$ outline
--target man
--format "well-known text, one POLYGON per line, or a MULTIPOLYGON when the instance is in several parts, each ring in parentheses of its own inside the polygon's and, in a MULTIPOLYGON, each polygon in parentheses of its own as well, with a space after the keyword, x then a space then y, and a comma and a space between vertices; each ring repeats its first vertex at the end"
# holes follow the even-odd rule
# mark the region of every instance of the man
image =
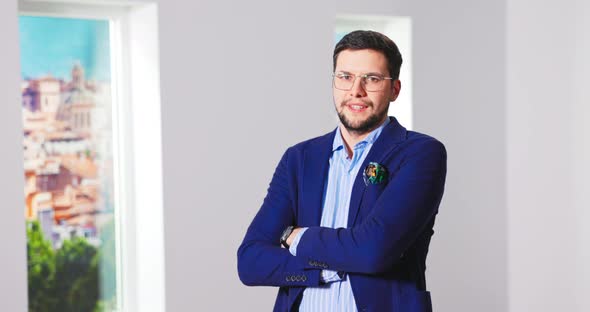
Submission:
POLYGON ((387 116, 389 103, 397 98, 402 86, 398 78, 402 59, 396 44, 381 33, 370 31, 356 31, 344 36, 334 49, 333 98, 341 124, 331 133, 298 144, 288 149, 278 164, 262 206, 252 222, 238 251, 238 272, 243 284, 250 285, 280 286, 273 311, 376 311, 421 312, 432 311, 430 295, 425 284, 425 263, 436 214, 443 194, 446 172, 446 152, 444 146, 432 137, 404 129, 395 118, 387 116))

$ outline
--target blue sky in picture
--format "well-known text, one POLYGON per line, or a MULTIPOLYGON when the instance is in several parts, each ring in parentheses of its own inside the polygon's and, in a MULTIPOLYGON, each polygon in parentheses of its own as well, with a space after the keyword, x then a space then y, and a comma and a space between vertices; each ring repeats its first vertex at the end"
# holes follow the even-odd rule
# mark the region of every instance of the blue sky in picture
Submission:
POLYGON ((51 76, 69 81, 71 77, 70 73, 73 65, 79 63, 84 67, 87 79, 99 81, 110 81, 110 57, 109 24, 108 20, 79 19, 29 16, 19 16, 20 47, 22 79, 36 78, 50 74, 51 76))

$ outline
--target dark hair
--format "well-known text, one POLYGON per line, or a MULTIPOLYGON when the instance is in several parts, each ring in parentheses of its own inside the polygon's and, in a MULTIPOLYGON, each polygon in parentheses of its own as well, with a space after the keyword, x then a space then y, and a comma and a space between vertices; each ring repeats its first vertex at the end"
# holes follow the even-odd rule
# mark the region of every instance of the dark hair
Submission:
POLYGON ((354 50, 371 49, 383 53, 388 62, 388 68, 390 76, 395 79, 398 79, 402 61, 401 54, 396 44, 388 37, 378 32, 372 31, 358 30, 349 33, 342 38, 335 46, 333 56, 333 66, 335 71, 338 56, 341 51, 346 50, 354 50))

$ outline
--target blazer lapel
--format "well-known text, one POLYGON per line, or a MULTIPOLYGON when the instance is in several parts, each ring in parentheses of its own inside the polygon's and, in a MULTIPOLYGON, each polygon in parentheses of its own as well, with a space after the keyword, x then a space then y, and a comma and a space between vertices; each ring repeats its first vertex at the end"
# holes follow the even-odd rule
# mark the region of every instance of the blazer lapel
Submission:
POLYGON ((384 128, 372 147, 360 168, 354 182, 350 202, 347 228, 354 226, 359 210, 360 206, 366 187, 363 178, 364 169, 365 169, 369 162, 376 162, 382 164, 383 160, 388 154, 394 148, 406 138, 406 129, 402 126, 399 123, 395 117, 390 117, 390 123, 384 128))
POLYGON ((327 181, 329 166, 329 159, 331 154, 334 137, 336 131, 334 130, 311 144, 309 148, 304 151, 302 190, 302 199, 300 209, 301 219, 302 225, 313 226, 318 226, 321 224, 322 202, 325 185, 327 181))

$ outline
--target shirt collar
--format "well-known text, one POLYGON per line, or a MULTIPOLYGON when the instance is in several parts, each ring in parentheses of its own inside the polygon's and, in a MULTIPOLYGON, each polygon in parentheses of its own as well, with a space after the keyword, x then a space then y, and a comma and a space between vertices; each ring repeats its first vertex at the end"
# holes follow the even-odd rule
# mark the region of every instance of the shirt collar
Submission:
MULTIPOLYGON (((360 145, 362 143, 366 143, 373 144, 377 139, 384 128, 386 126, 390 123, 390 119, 388 116, 383 123, 377 128, 372 131, 361 141, 356 144, 355 147, 360 145)), ((340 129, 338 125, 336 132, 333 143, 332 150, 333 152, 340 149, 344 147, 344 143, 340 129)))

